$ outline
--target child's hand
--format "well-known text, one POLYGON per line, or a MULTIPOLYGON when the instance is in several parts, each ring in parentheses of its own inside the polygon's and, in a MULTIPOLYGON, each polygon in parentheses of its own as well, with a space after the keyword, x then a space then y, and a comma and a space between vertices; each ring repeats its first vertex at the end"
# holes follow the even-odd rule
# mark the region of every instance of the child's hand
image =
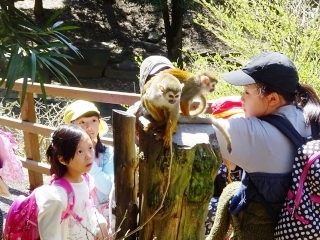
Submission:
POLYGON ((109 231, 107 223, 100 223, 99 226, 100 229, 97 233, 94 239, 97 240, 113 240, 112 234, 110 230, 109 231))

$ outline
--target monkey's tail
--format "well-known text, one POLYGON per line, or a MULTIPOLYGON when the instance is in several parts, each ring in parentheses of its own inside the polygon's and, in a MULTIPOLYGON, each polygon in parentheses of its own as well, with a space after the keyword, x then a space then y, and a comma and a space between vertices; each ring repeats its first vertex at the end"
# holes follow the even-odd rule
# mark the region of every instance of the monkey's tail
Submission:
POLYGON ((231 142, 231 138, 229 132, 224 128, 222 123, 217 119, 212 116, 207 116, 203 117, 201 116, 193 117, 189 117, 182 115, 180 115, 178 121, 178 123, 197 124, 211 124, 215 126, 218 129, 225 139, 227 147, 228 152, 231 153, 232 149, 231 142))
POLYGON ((200 101, 199 106, 195 109, 191 111, 190 112, 190 116, 192 117, 197 116, 202 113, 203 113, 206 107, 206 104, 207 102, 204 96, 202 95, 200 95, 200 101))

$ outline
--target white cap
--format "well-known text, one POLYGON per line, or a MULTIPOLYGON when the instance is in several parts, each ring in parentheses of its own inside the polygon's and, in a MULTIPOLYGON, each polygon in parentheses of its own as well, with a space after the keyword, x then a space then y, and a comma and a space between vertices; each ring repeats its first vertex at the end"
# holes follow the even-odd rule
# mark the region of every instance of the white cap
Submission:
POLYGON ((145 59, 142 63, 140 67, 140 75, 139 80, 140 92, 142 92, 142 90, 147 78, 149 75, 153 75, 157 73, 161 70, 167 68, 174 68, 173 64, 170 61, 170 60, 165 57, 156 55, 154 56, 150 56, 145 59))

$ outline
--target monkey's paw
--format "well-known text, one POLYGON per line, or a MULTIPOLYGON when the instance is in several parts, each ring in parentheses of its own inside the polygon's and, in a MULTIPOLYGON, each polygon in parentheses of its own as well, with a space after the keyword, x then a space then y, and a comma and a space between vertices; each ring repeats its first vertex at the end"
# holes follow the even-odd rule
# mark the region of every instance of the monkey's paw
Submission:
POLYGON ((170 147, 171 141, 171 137, 169 136, 164 135, 163 138, 164 143, 163 146, 167 148, 170 147))

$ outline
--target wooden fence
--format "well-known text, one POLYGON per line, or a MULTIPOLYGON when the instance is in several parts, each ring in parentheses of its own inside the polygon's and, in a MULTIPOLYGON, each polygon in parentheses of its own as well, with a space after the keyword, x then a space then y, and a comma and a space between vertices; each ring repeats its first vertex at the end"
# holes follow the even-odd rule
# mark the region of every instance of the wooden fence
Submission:
MULTIPOLYGON (((55 129, 54 127, 50 127, 36 122, 35 102, 34 97, 35 94, 42 94, 40 84, 36 83, 33 84, 29 83, 27 89, 26 97, 21 109, 21 119, 12 118, 0 116, 0 125, 21 130, 23 131, 24 145, 26 157, 18 156, 24 167, 28 169, 30 188, 31 190, 43 184, 43 174, 49 175, 49 165, 41 162, 39 142, 38 135, 49 137, 50 135, 55 129)), ((52 97, 62 97, 70 100, 75 99, 81 99, 95 102, 132 105, 140 98, 139 94, 109 91, 63 86, 58 85, 44 84, 47 96, 52 97)), ((20 96, 22 86, 22 80, 17 80, 13 88, 13 90, 18 92, 20 96)), ((102 142, 108 144, 113 144, 113 138, 102 137, 102 142)))
MULTIPOLYGON (((41 162, 41 157, 40 153, 39 140, 38 136, 40 135, 48 137, 56 128, 37 123, 36 122, 35 101, 34 94, 42 94, 40 84, 36 83, 28 83, 27 91, 25 100, 20 110, 21 112, 21 119, 0 116, 0 125, 24 131, 23 133, 25 153, 26 157, 17 156, 22 163, 24 168, 28 169, 30 188, 31 190, 43 184, 43 174, 49 175, 49 165, 41 162)), ((70 100, 75 99, 79 99, 96 102, 115 104, 119 104, 132 105, 141 98, 139 94, 110 91, 106 91, 93 89, 72 87, 48 84, 44 84, 47 96, 52 97, 62 97, 70 100)), ((13 88, 13 90, 18 92, 20 95, 22 87, 22 80, 17 80, 13 88)), ((113 145, 113 138, 102 137, 102 143, 113 145)), ((197 107, 200 102, 195 101, 193 107, 197 107)), ((4 88, 4 84, 0 87, 0 88, 4 88)))

